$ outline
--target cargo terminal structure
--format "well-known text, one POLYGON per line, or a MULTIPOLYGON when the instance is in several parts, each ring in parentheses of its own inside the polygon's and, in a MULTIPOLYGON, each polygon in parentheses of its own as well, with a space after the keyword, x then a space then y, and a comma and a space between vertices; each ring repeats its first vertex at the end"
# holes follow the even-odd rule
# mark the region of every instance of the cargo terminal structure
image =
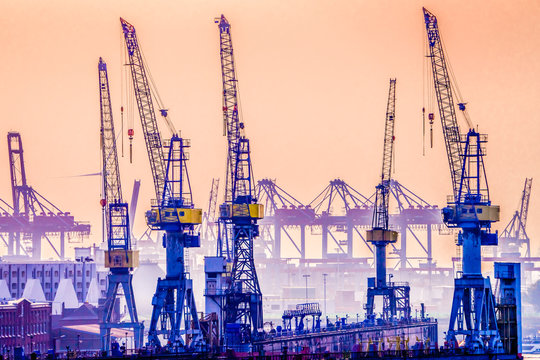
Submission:
MULTIPOLYGON (((447 355, 477 355, 482 358, 516 359, 521 352, 521 309, 522 264, 505 260, 509 253, 519 261, 521 245, 530 246, 524 230, 531 182, 526 180, 521 207, 502 237, 491 228, 500 218, 500 209, 489 190, 485 160, 487 137, 472 126, 464 102, 455 95, 435 15, 423 9, 427 45, 453 190, 445 207, 440 209, 392 178, 396 118, 402 122, 396 100, 397 79, 391 77, 387 97, 381 173, 372 195, 365 196, 341 179, 333 179, 310 203, 302 203, 277 185, 275 179, 254 180, 252 148, 240 107, 237 75, 230 24, 224 14, 214 20, 218 24, 221 67, 221 107, 226 148, 225 196, 218 202, 219 181, 212 181, 207 214, 195 205, 188 173, 189 150, 191 143, 176 130, 155 89, 133 25, 121 18, 127 69, 142 128, 156 196, 146 208, 145 219, 150 229, 160 237, 155 248, 163 249, 165 270, 160 278, 145 285, 153 294, 148 325, 139 320, 140 310, 135 311, 136 287, 131 285, 139 264, 137 243, 132 236, 129 207, 121 195, 120 176, 105 63, 100 60, 102 119, 102 150, 104 191, 116 181, 116 194, 102 194, 108 240, 103 260, 110 273, 99 279, 98 266, 90 256, 81 256, 76 263, 40 263, 42 238, 56 249, 48 235, 68 233, 85 236, 90 226, 74 220, 54 229, 39 230, 34 223, 41 215, 60 223, 70 214, 57 209, 36 214, 20 205, 9 207, 2 217, 15 228, 0 228, 0 234, 10 233, 7 243, 12 258, 23 251, 37 263, 15 264, 0 263, 0 291, 17 298, 25 284, 41 282, 48 302, 53 302, 56 283, 72 279, 79 301, 84 302, 91 286, 100 294, 102 354, 118 356, 118 342, 109 330, 133 328, 135 351, 157 357, 234 356, 243 357, 295 355, 307 359, 334 354, 340 358, 395 356, 414 357, 443 357, 447 355), (433 257, 433 235, 454 232, 461 254, 460 269, 439 267, 433 257), (453 301, 448 306, 449 324, 443 324, 439 316, 433 316, 432 290, 441 283, 449 285, 439 298, 453 301), (497 247, 499 238, 504 239, 504 251, 494 251, 494 277, 486 276, 482 268, 482 247, 497 247), (264 292, 288 281, 292 303, 275 298, 283 306, 269 309, 270 296, 264 292), (320 259, 309 259, 309 231, 321 237, 320 259), (130 319, 123 323, 110 314, 125 300, 130 319), (349 304, 335 302, 333 310, 327 309, 327 284, 336 297, 348 297, 349 304), (163 136, 157 124, 157 114, 166 122, 171 134, 163 136), (285 242, 295 253, 295 259, 283 259, 285 242), (355 257, 357 243, 368 256, 355 257), (418 282, 425 282, 424 293, 419 297, 418 282), (411 256, 413 245, 419 249, 421 256, 411 256), (204 293, 204 306, 197 302, 197 295, 204 293), (458 113, 464 115, 465 124, 458 123, 458 113), (124 286, 123 294, 116 291, 121 282, 124 286), (357 288, 364 290, 362 296, 354 295, 357 288), (23 226, 25 218, 34 225, 23 226)), ((31 188, 12 174, 15 204, 26 193, 33 201, 31 188)), ((57 256, 62 259, 66 253, 62 241, 57 256)), ((10 152, 10 159, 22 154, 22 148, 10 152)), ((10 141, 21 141, 14 134, 10 141)))

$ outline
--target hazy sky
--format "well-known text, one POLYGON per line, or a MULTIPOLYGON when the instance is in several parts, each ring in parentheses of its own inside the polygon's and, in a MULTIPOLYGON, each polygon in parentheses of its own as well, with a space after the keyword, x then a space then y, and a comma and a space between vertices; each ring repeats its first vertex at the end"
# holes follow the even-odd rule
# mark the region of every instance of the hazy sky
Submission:
MULTIPOLYGON (((342 178, 362 193, 371 194, 380 172, 388 78, 397 77, 396 147, 396 178, 431 203, 443 205, 452 188, 439 120, 435 122, 434 147, 422 155, 422 115, 424 82, 431 88, 433 79, 423 76, 425 31, 421 6, 425 6, 438 17, 446 48, 474 124, 489 135, 487 169, 493 202, 502 206, 502 220, 496 227, 502 230, 516 209, 525 177, 534 177, 528 227, 533 244, 540 233, 540 169, 536 163, 540 157, 540 112, 537 105, 540 94, 540 49, 536 43, 540 36, 540 2, 534 1, 266 1, 52 1, 0 0, 1 90, 2 123, 0 133, 16 130, 22 132, 29 183, 54 203, 80 220, 93 222, 92 242, 100 242, 100 178, 70 176, 100 171, 98 65, 100 55, 107 61, 117 132, 120 128, 122 41, 119 19, 121 15, 135 26, 154 80, 175 124, 192 143, 189 167, 195 200, 198 207, 206 208, 212 176, 224 178, 226 143, 222 135, 221 82, 218 29, 213 19, 223 13, 231 21, 244 120, 252 146, 255 177, 270 177, 305 204, 309 202, 334 178, 342 178)), ((125 198, 130 196, 134 177, 143 179, 135 230, 138 235, 145 229, 143 214, 154 192, 139 117, 135 114, 134 164, 121 158, 121 171, 125 198)), ((6 140, 0 141, 0 153, 6 154, 0 185, 0 197, 11 202, 6 140)), ((168 129, 161 123, 163 135, 168 129)))

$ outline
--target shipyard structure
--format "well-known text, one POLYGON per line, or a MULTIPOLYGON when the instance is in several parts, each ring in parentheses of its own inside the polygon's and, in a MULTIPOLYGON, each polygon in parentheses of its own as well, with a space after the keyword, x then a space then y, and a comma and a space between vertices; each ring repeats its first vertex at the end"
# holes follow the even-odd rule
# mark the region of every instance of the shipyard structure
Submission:
MULTIPOLYGON (((11 131, 8 138, 13 204, 1 200, 0 234, 8 253, 0 262, 0 342, 3 356, 21 359, 28 354, 73 357, 200 357, 307 359, 375 357, 410 358, 451 357, 517 359, 522 353, 522 282, 535 268, 525 227, 532 180, 526 179, 520 207, 501 236, 491 228, 500 218, 500 207, 491 201, 485 166, 487 136, 473 127, 464 101, 458 98, 443 48, 436 16, 423 8, 428 55, 453 188, 442 210, 421 198, 392 177, 396 120, 400 117, 396 106, 397 78, 389 79, 384 122, 382 165, 379 179, 371 196, 365 196, 340 179, 334 179, 311 203, 303 204, 269 179, 254 181, 250 141, 241 111, 230 21, 223 15, 214 19, 218 29, 222 87, 223 134, 226 138, 224 198, 218 202, 219 179, 213 179, 206 212, 194 204, 188 169, 190 140, 180 135, 155 89, 134 25, 120 18, 125 49, 123 61, 141 123, 156 197, 144 209, 149 231, 138 240, 133 234, 133 222, 140 182, 136 182, 130 204, 123 197, 107 63, 100 57, 97 66, 100 115, 99 119, 104 240, 100 247, 75 249, 75 261, 66 260, 66 244, 89 234, 90 226, 61 210, 27 184, 21 136, 11 131), (452 268, 439 267, 433 257, 432 242, 434 234, 453 233, 459 253, 452 268), (151 282, 145 279, 142 287, 137 285, 137 275, 143 267, 163 261, 151 282), (308 258, 309 235, 321 237, 320 259, 308 258), (494 261, 491 278, 482 272, 482 260, 494 261), (44 245, 57 257, 53 260, 42 261, 44 245), (297 254, 294 258, 283 259, 285 243, 297 254), (158 114, 167 125, 168 135, 162 135, 158 125, 158 114), (355 243, 360 243, 367 256, 355 256, 355 243), (328 310, 327 284, 336 298, 328 310), (448 315, 443 319, 433 314, 446 305, 448 315), (410 256, 411 243, 420 248, 420 256, 410 256), (398 212, 392 212, 390 204, 395 202, 398 212), (152 240, 151 232, 158 233, 158 241, 152 240), (291 286, 279 289, 287 280, 291 286)), ((128 129, 131 159, 134 129, 128 129)), ((433 124, 435 113, 427 109, 429 124, 433 124)))

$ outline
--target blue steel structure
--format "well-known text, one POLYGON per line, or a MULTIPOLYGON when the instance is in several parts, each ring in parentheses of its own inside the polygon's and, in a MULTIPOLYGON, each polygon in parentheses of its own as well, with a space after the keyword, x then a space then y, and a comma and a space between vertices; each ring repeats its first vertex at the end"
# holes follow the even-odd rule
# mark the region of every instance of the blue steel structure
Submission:
POLYGON ((132 286, 132 269, 138 265, 138 252, 131 249, 131 230, 127 203, 123 201, 115 134, 108 78, 107 67, 106 63, 100 57, 98 67, 100 99, 100 110, 101 125, 100 130, 102 157, 103 198, 102 205, 105 209, 105 219, 107 235, 107 243, 108 247, 105 253, 105 266, 109 268, 107 293, 103 307, 103 317, 100 326, 100 332, 102 343, 102 350, 109 352, 111 343, 111 328, 133 328, 135 348, 140 348, 143 341, 143 325, 139 323, 132 286), (112 322, 112 315, 115 303, 118 297, 118 289, 122 286, 130 318, 130 322, 112 322))
POLYGON ((263 217, 263 206, 257 203, 250 152, 250 143, 244 132, 244 124, 239 118, 238 92, 230 25, 225 16, 223 15, 215 20, 218 25, 220 36, 220 50, 223 91, 223 111, 224 133, 227 137, 228 145, 225 190, 225 201, 220 207, 220 222, 224 228, 220 232, 223 240, 218 245, 219 256, 227 255, 227 249, 232 250, 232 266, 229 285, 225 292, 223 309, 224 315, 223 319, 226 347, 242 349, 250 345, 253 334, 263 327, 262 296, 253 257, 253 240, 259 236, 258 220, 263 217))
POLYGON ((166 249, 166 279, 159 279, 152 302, 153 310, 148 335, 148 343, 152 346, 161 347, 161 338, 166 339, 169 350, 178 351, 200 351, 204 345, 194 300, 192 281, 189 277, 184 260, 184 248, 200 246, 199 234, 195 232, 195 226, 201 223, 202 210, 194 208, 186 163, 188 156, 186 150, 190 145, 189 140, 178 137, 171 121, 167 117, 167 110, 161 108, 160 112, 173 135, 170 141, 162 142, 156 119, 153 102, 153 94, 151 90, 143 58, 134 27, 123 19, 120 18, 127 49, 135 94, 155 186, 156 199, 152 201, 152 209, 146 212, 147 223, 154 230, 165 231, 162 244, 166 249), (167 162, 164 159, 164 148, 168 148, 167 162))
POLYGON ((397 316, 408 319, 410 315, 410 302, 409 298, 410 288, 407 283, 396 283, 387 281, 386 268, 387 245, 397 242, 399 232, 389 229, 389 212, 390 186, 394 139, 396 79, 390 79, 386 113, 383 156, 381 181, 376 187, 376 194, 372 222, 372 229, 367 231, 367 241, 374 245, 376 262, 376 278, 368 278, 368 282, 366 310, 366 319, 374 320, 374 300, 376 296, 382 296, 383 300, 382 318, 388 321, 397 316))
POLYGON ((458 235, 457 245, 463 247, 463 273, 455 279, 455 288, 447 338, 450 343, 457 344, 457 336, 464 336, 466 349, 473 353, 500 352, 502 348, 496 319, 495 302, 489 278, 483 278, 481 270, 481 245, 497 245, 497 233, 491 233, 491 224, 499 219, 499 207, 491 204, 483 159, 487 137, 476 132, 467 116, 464 102, 458 104, 468 123, 470 129, 465 136, 461 134, 458 126, 452 93, 452 86, 448 71, 436 17, 424 8, 424 15, 434 82, 451 173, 453 194, 448 201, 448 206, 443 209, 443 221, 450 227, 461 229, 458 235))

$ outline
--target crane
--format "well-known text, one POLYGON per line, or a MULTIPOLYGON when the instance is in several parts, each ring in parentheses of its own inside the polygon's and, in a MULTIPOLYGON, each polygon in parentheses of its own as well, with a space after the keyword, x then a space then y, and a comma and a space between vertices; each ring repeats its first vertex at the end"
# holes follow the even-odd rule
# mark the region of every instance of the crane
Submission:
POLYGON ((369 320, 374 318, 374 296, 383 296, 383 319, 388 320, 398 315, 405 318, 410 318, 410 305, 409 296, 410 288, 408 284, 401 284, 397 285, 392 282, 387 282, 386 267, 386 245, 397 242, 398 232, 389 229, 389 201, 394 139, 396 79, 390 79, 385 121, 385 127, 381 181, 376 187, 376 194, 372 222, 372 229, 367 231, 367 241, 372 243, 375 247, 376 267, 376 278, 369 278, 366 308, 366 316, 369 320))
POLYGON ((103 198, 101 203, 105 210, 105 218, 107 233, 107 250, 105 254, 105 265, 109 270, 107 295, 105 299, 102 323, 100 325, 100 330, 102 342, 102 349, 108 353, 110 349, 112 328, 132 328, 134 332, 134 346, 139 349, 142 344, 144 327, 138 320, 132 284, 132 269, 138 265, 138 251, 131 249, 130 226, 128 204, 123 201, 115 134, 106 63, 100 57, 98 65, 99 80, 101 125, 100 129, 102 160, 103 198), (113 308, 117 298, 120 285, 122 286, 130 318, 129 322, 120 323, 112 321, 113 308))
MULTIPOLYGON (((231 243, 232 253, 232 266, 230 284, 226 292, 224 304, 224 318, 225 344, 231 347, 249 343, 254 333, 263 326, 262 302, 262 295, 253 258, 253 241, 259 234, 257 221, 263 217, 264 212, 262 204, 258 204, 255 194, 249 139, 245 135, 244 123, 239 119, 238 91, 231 34, 231 25, 224 16, 214 19, 218 25, 220 36, 220 51, 223 89, 223 114, 224 134, 227 138, 228 146, 224 204, 220 205, 220 221, 226 229, 222 232, 227 236, 224 240, 227 244, 231 243)), ((223 256, 223 244, 217 244, 221 247, 219 255, 223 256)))
POLYGON ((450 168, 453 192, 453 196, 448 200, 448 206, 443 209, 443 220, 449 227, 460 228, 456 245, 463 247, 463 274, 455 279, 454 295, 447 336, 447 341, 452 344, 457 344, 457 336, 465 336, 465 348, 474 353, 496 352, 501 350, 501 345, 495 310, 495 300, 489 278, 484 278, 481 271, 481 245, 497 245, 497 233, 491 233, 491 224, 499 220, 500 207, 491 204, 484 163, 486 136, 475 131, 466 111, 465 103, 461 102, 457 104, 463 114, 469 129, 463 136, 460 132, 457 120, 451 82, 436 17, 424 8, 423 12, 429 46, 429 57, 431 61, 434 84, 450 168))
POLYGON ((520 207, 514 214, 511 220, 500 235, 500 242, 504 253, 517 254, 520 256, 520 248, 524 243, 526 247, 525 254, 526 257, 530 257, 530 240, 526 232, 526 227, 528 215, 528 211, 532 185, 532 178, 526 178, 525 181, 520 202, 520 207))
POLYGON ((209 244, 217 240, 217 236, 216 229, 217 231, 216 220, 217 199, 218 197, 219 185, 220 179, 218 178, 213 178, 209 195, 208 210, 203 215, 203 232, 203 239, 209 244))
POLYGON ((201 223, 202 210, 194 207, 187 169, 187 150, 190 146, 190 140, 179 137, 168 115, 168 111, 161 106, 160 98, 156 91, 152 92, 144 59, 133 25, 120 18, 128 55, 134 90, 154 182, 156 198, 152 202, 151 210, 146 212, 146 221, 151 229, 164 231, 163 245, 166 249, 166 277, 158 280, 156 291, 152 300, 153 310, 148 335, 148 341, 152 346, 161 347, 161 338, 167 339, 167 348, 176 351, 199 351, 204 346, 193 293, 193 284, 185 265, 185 248, 200 247, 199 234, 195 232, 195 226, 201 223), (164 119, 172 135, 169 141, 162 141, 157 122, 153 103, 154 97, 160 108, 159 112, 164 119), (168 149, 166 162, 164 149, 168 149))

